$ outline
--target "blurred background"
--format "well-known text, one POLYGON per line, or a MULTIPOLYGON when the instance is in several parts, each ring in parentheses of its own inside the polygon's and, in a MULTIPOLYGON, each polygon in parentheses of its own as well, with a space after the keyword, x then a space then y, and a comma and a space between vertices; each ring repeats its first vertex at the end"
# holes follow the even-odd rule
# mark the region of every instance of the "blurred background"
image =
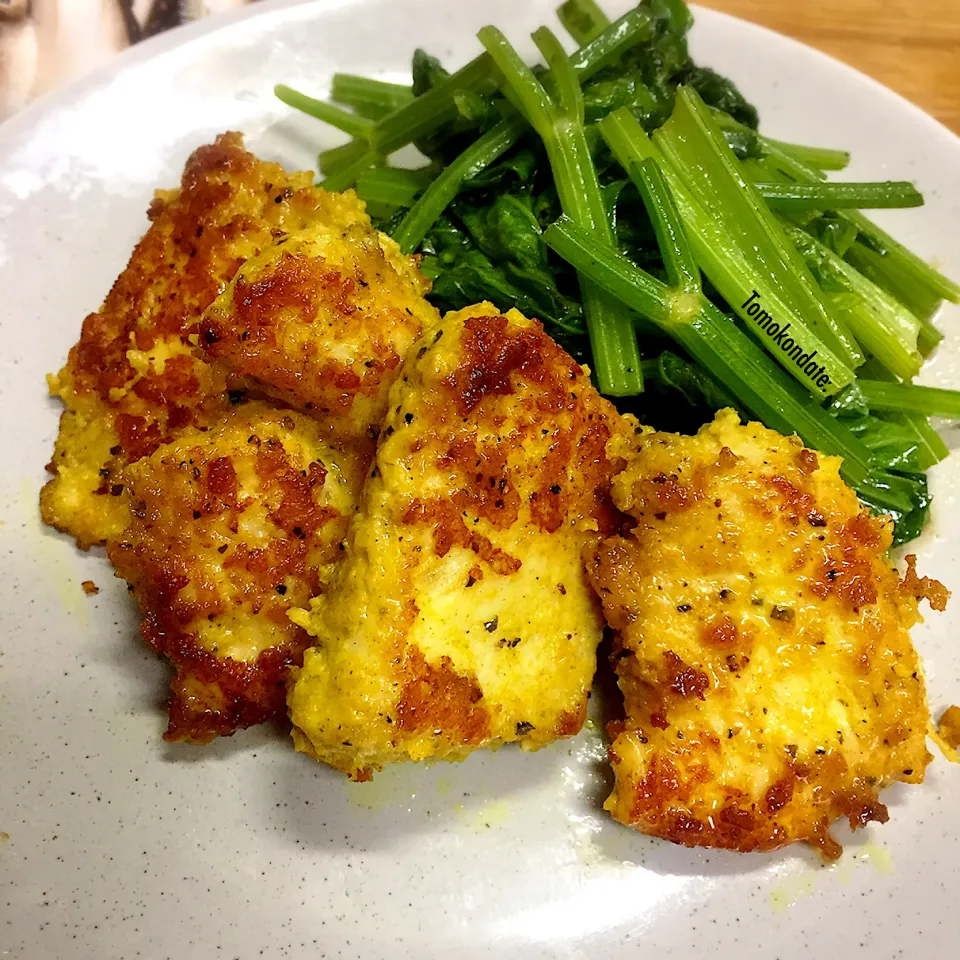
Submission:
MULTIPOLYGON (((704 5, 759 23, 820 49, 852 65, 905 96, 960 134, 960 0, 704 0, 704 5)), ((32 99, 102 64, 118 51, 175 25, 245 5, 256 0, 0 0, 0 120, 7 118, 32 99)))

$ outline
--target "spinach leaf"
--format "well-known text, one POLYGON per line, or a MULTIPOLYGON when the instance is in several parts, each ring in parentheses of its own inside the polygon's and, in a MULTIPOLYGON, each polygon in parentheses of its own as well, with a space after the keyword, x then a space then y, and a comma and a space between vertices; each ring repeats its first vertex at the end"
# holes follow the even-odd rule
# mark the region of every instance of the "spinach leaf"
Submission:
POLYGON ((706 104, 727 113, 740 123, 754 130, 758 128, 759 118, 756 108, 746 100, 732 81, 709 68, 690 64, 683 73, 681 82, 688 84, 696 89, 706 104))
POLYGON ((486 169, 463 185, 463 191, 495 187, 501 189, 507 187, 511 188, 531 184, 537 171, 540 158, 535 150, 529 147, 523 146, 508 153, 504 159, 486 169))
POLYGON ((926 524, 932 500, 925 475, 921 473, 908 473, 904 474, 892 473, 874 473, 873 478, 874 483, 887 489, 896 491, 904 505, 900 508, 893 508, 886 504, 881 506, 871 500, 869 492, 861 488, 858 492, 861 501, 872 508, 876 513, 889 515, 894 521, 893 547, 899 546, 918 537, 926 524))
POLYGON ((834 398, 829 407, 830 412, 867 446, 873 455, 874 462, 883 470, 911 473, 921 473, 921 468, 918 458, 919 442, 917 435, 909 422, 871 412, 858 384, 853 383, 834 398))
POLYGON ((739 405, 726 389, 707 373, 691 362, 670 351, 664 351, 655 360, 643 363, 645 379, 649 378, 659 388, 679 393, 691 407, 704 408, 708 411, 714 411, 726 407, 731 407, 740 411, 739 405))
POLYGON ((434 281, 430 299, 443 309, 456 309, 488 299, 501 309, 515 307, 526 315, 544 321, 552 333, 583 334, 584 327, 580 302, 560 292, 540 234, 540 227, 522 198, 506 194, 490 207, 461 210, 464 219, 443 216, 424 241, 422 270, 434 281))
POLYGON ((918 537, 926 522, 932 498, 918 456, 920 440, 908 421, 884 417, 871 411, 858 385, 853 383, 833 399, 828 410, 870 449, 878 468, 872 472, 869 486, 857 488, 860 499, 878 513, 890 515, 895 521, 894 547, 918 537), (881 505, 871 497, 870 486, 896 494, 898 506, 892 507, 887 496, 881 505))
POLYGON ((419 48, 414 51, 412 62, 412 91, 415 97, 420 96, 429 91, 439 83, 449 78, 450 74, 442 65, 440 61, 419 48))

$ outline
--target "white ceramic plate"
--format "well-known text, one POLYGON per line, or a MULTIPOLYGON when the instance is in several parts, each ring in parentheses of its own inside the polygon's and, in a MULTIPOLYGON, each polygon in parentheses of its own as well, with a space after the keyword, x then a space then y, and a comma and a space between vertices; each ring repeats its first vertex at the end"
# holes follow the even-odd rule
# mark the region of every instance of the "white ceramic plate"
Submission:
MULTIPOLYGON (((96 309, 146 225, 145 210, 154 187, 174 184, 190 150, 226 128, 243 130, 252 149, 291 165, 310 165, 325 133, 319 124, 292 115, 270 96, 277 80, 320 90, 336 68, 403 79, 415 44, 457 64, 475 53, 477 27, 495 21, 517 41, 551 17, 552 0, 330 0, 266 5, 240 15, 175 31, 123 54, 108 70, 41 102, 0 129, 0 419, 2 426, 0 561, 0 827, 10 838, 0 844, 0 956, 18 958, 401 958, 696 956, 807 958, 811 956, 955 957, 960 937, 956 892, 960 881, 960 768, 934 762, 924 787, 888 791, 891 822, 848 838, 843 861, 826 870, 806 848, 753 856, 688 851, 634 834, 598 812, 608 785, 603 746, 596 732, 527 756, 510 748, 454 765, 393 769, 360 786, 296 754, 277 732, 257 728, 203 749, 162 743, 167 670, 139 642, 133 605, 99 553, 84 554, 38 523, 37 493, 57 426, 58 406, 45 397, 43 374, 59 368, 86 312, 96 309), (102 586, 95 599, 80 591, 85 578, 102 586)), ((924 209, 879 218, 911 246, 960 277, 960 141, 907 103, 851 70, 781 36, 702 10, 693 37, 697 59, 733 76, 761 110, 765 129, 777 137, 854 149, 851 177, 914 179, 929 199, 924 209)), ((936 505, 931 529, 919 545, 921 568, 957 589, 959 522, 950 460, 935 472, 936 505)), ((936 711, 960 699, 960 647, 955 609, 915 631, 936 711)), ((955 309, 942 319, 948 338, 926 377, 960 386, 955 309)))

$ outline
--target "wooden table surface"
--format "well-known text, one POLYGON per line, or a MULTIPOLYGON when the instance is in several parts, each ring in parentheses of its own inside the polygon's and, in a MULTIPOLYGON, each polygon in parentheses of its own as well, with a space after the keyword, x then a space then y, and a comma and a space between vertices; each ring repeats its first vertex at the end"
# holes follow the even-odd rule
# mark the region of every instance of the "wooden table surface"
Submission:
POLYGON ((906 97, 960 134, 960 0, 696 0, 701 4, 771 28, 821 50, 853 66, 906 97))

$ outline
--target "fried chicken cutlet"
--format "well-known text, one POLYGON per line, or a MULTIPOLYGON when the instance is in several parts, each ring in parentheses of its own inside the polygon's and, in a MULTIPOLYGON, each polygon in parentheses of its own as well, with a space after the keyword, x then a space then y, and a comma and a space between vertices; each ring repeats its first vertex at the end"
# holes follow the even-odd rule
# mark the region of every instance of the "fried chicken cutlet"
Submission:
POLYGON ((337 442, 343 432, 360 437, 376 426, 385 409, 385 393, 405 348, 439 315, 422 297, 429 287, 411 258, 403 258, 395 242, 373 230, 364 208, 352 191, 334 195, 313 186, 310 172, 289 173, 246 152, 239 134, 229 133, 198 149, 187 162, 179 190, 159 191, 149 210, 151 225, 99 311, 87 317, 65 367, 51 381, 51 390, 65 405, 50 470, 54 475, 40 494, 43 521, 73 536, 83 549, 119 534, 129 521, 128 500, 119 495, 118 472, 177 436, 184 427, 213 425, 230 415, 230 398, 247 389, 278 397, 291 406, 315 413, 329 441, 337 442), (349 421, 353 400, 362 397, 358 416, 349 421))
POLYGON ((341 457, 323 442, 316 422, 305 415, 254 402, 241 405, 229 418, 205 432, 191 427, 121 473, 130 495, 132 519, 122 535, 108 542, 108 555, 118 574, 129 582, 144 613, 142 634, 149 645, 170 659, 177 671, 171 687, 167 739, 200 743, 284 713, 286 668, 300 660, 311 639, 285 615, 292 604, 301 606, 319 592, 337 559, 355 507, 356 481, 340 465, 341 457))
POLYGON ((51 392, 65 404, 50 470, 54 475, 40 494, 43 521, 71 535, 83 549, 119 534, 129 521, 128 501, 120 495, 117 476, 125 465, 146 456, 187 426, 214 423, 227 412, 225 371, 212 367, 189 340, 201 315, 248 257, 257 255, 286 232, 335 215, 337 200, 314 189, 310 173, 287 175, 277 164, 265 164, 243 149, 239 134, 226 134, 198 150, 188 159, 179 190, 158 191, 148 211, 151 227, 136 246, 128 264, 111 289, 101 309, 85 318, 78 343, 71 349, 67 364, 51 381, 51 392))
POLYGON ((152 223, 99 312, 89 316, 63 370, 50 383, 65 407, 41 507, 44 521, 74 536, 82 548, 105 541, 118 571, 131 585, 143 611, 145 638, 176 664, 167 737, 201 742, 285 712, 282 685, 286 663, 298 660, 308 637, 283 616, 290 603, 303 604, 321 588, 313 561, 345 532, 327 514, 332 472, 337 472, 335 510, 348 516, 367 466, 401 355, 438 314, 423 297, 429 285, 392 240, 376 232, 355 193, 331 194, 313 186, 311 173, 289 173, 246 152, 238 134, 225 134, 189 158, 179 190, 158 192, 149 214, 152 223), (293 507, 277 507, 277 496, 306 484, 297 501, 307 511, 301 521, 288 523, 293 507), (237 473, 237 502, 219 503, 216 489, 237 473), (253 462, 246 442, 265 431, 270 440, 253 462), (285 519, 251 531, 250 517, 274 516, 279 508, 285 519), (178 471, 184 461, 202 475, 184 478, 178 471), (224 518, 243 521, 227 535, 224 518))
POLYGON ((694 438, 646 431, 620 433, 607 451, 627 464, 614 480, 613 499, 637 524, 627 535, 608 538, 587 554, 588 573, 618 639, 613 657, 626 706, 626 720, 611 726, 615 787, 605 806, 615 819, 649 834, 690 846, 712 846, 744 851, 773 849, 797 840, 808 840, 831 859, 841 851, 828 828, 843 816, 855 827, 888 818, 878 792, 892 781, 921 782, 930 757, 924 742, 929 717, 921 668, 907 630, 918 621, 918 596, 926 594, 939 610, 947 598, 942 585, 918 580, 912 569, 902 581, 888 558, 892 523, 863 509, 839 475, 840 460, 805 449, 796 437, 783 437, 755 422, 742 426, 733 410, 724 410, 694 438))
POLYGON ((207 356, 221 363, 231 375, 262 393, 314 416, 330 443, 359 445, 372 456, 376 435, 387 408, 387 393, 403 358, 424 329, 440 320, 437 312, 423 297, 429 285, 391 239, 374 231, 365 213, 340 229, 308 230, 287 237, 241 266, 234 280, 203 316, 198 336, 207 356))
POLYGON ((620 518, 609 501, 610 466, 604 452, 617 413, 593 388, 586 373, 534 322, 514 311, 502 316, 488 303, 449 314, 414 347, 390 393, 389 413, 347 542, 347 555, 329 591, 292 617, 320 641, 305 653, 303 669, 291 671, 290 709, 296 747, 361 781, 389 762, 432 758, 461 759, 475 749, 515 741, 532 748, 578 732, 583 724, 603 622, 598 603, 586 580, 580 552, 588 541, 615 528, 620 518))

